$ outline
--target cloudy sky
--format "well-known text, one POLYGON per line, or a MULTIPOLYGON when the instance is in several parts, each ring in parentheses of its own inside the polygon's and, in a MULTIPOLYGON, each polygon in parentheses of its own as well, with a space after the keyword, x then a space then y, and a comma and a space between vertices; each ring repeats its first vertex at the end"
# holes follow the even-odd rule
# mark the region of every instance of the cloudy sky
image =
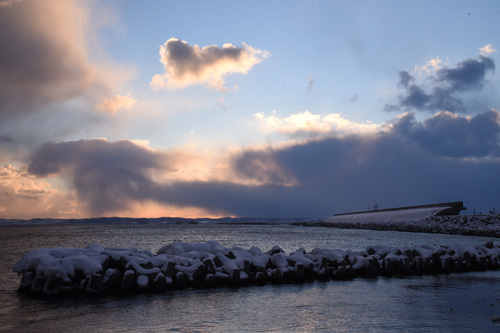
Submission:
POLYGON ((231 1, 72 1, 0 0, 0 218, 129 216, 136 217, 178 216, 327 217, 334 213, 371 209, 375 203, 381 208, 463 200, 469 211, 487 212, 500 209, 500 85, 496 64, 499 60, 500 36, 500 4, 496 1, 231 1))

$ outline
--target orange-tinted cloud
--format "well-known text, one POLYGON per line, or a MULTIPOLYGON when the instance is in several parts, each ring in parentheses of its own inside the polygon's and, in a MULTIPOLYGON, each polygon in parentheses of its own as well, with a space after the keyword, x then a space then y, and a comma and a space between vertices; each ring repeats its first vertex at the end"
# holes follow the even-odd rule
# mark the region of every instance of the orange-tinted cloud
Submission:
MULTIPOLYGON (((132 202, 126 207, 118 213, 121 216, 143 218, 171 217, 194 218, 217 218, 223 216, 232 216, 229 213, 221 210, 207 209, 201 207, 189 206, 179 206, 160 203, 150 200, 142 202, 132 202)), ((116 211, 113 215, 113 213, 103 214, 108 216, 116 215, 116 211)))
POLYGON ((493 48, 494 47, 490 44, 488 44, 481 48, 480 47, 481 55, 486 56, 487 56, 494 52, 497 52, 497 50, 493 48))
MULTIPOLYGON (((40 1, 36 0, 8 1, 0 1, 0 163, 24 163, 23 159, 34 146, 49 140, 61 140, 76 133, 92 131, 103 118, 95 113, 94 109, 97 104, 114 95, 116 90, 125 90, 124 84, 131 76, 131 70, 109 59, 99 44, 97 30, 110 22, 107 15, 100 20, 96 18, 108 4, 92 1, 66 0, 40 1)), ((132 101, 130 96, 120 96, 123 98, 112 98, 102 105, 108 113, 129 106, 132 101)))
MULTIPOLYGON (((95 34, 98 27, 90 18, 92 8, 91 3, 74 0, 60 0, 46 1, 24 0, 2 2, 0 9, 0 120, 7 121, 37 112, 42 112, 47 105, 57 105, 73 99, 83 97, 82 101, 92 105, 108 96, 112 95, 114 90, 131 77, 133 71, 109 60, 101 49, 95 34)), ((125 98, 130 96, 121 96, 121 100, 113 99, 102 105, 109 111, 128 105, 125 98)))
POLYGON ((155 90, 166 88, 168 89, 183 88, 195 84, 205 84, 212 88, 222 91, 226 90, 225 83, 225 77, 234 73, 238 73, 247 74, 255 64, 259 63, 268 56, 268 52, 256 49, 244 43, 242 47, 236 47, 231 44, 227 43, 221 47, 214 45, 202 47, 197 45, 191 46, 185 41, 174 38, 172 38, 160 46, 160 60, 164 67, 165 73, 154 75, 150 83, 151 87, 155 90))
POLYGON ((0 167, 0 215, 4 218, 20 218, 47 217, 59 217, 63 218, 74 217, 82 217, 77 208, 76 201, 71 198, 71 195, 61 193, 50 184, 45 181, 39 180, 27 172, 27 166, 22 166, 18 168, 12 165, 8 164, 0 167))
POLYGON ((71 186, 75 189, 80 201, 86 204, 88 213, 92 216, 100 216, 106 213, 126 210, 132 202, 144 202, 150 198, 150 193, 156 185, 154 178, 155 172, 160 172, 166 173, 176 171, 171 167, 170 159, 175 160, 175 157, 163 152, 158 152, 141 144, 126 140, 115 142, 110 142, 104 139, 92 139, 57 143, 51 142, 45 144, 33 151, 32 158, 28 171, 33 175, 41 177, 68 175, 73 179, 71 186))
POLYGON ((85 140, 44 144, 33 152, 28 170, 30 174, 41 178, 58 177, 69 181, 66 185, 74 191, 87 216, 110 215, 135 215, 143 208, 146 214, 188 213, 190 207, 198 207, 197 214, 247 216, 324 217, 331 215, 333 210, 355 210, 376 201, 389 206, 444 201, 463 200, 477 207, 494 207, 499 180, 500 146, 497 139, 500 132, 500 113, 494 109, 471 117, 464 117, 447 112, 441 112, 422 122, 417 121, 413 114, 405 114, 376 134, 370 135, 353 134, 344 136, 325 135, 317 139, 289 144, 281 147, 249 148, 228 157, 229 171, 225 178, 189 178, 189 170, 196 172, 197 167, 192 167, 193 157, 173 151, 159 151, 149 148, 145 142, 93 140, 85 140))
POLYGON ((123 95, 118 95, 118 94, 112 97, 107 98, 96 106, 96 109, 100 111, 106 112, 111 114, 115 114, 118 110, 123 109, 129 109, 133 107, 137 104, 137 100, 129 95, 131 94, 123 95))
POLYGON ((87 43, 85 35, 88 24, 88 11, 79 3, 75 1, 12 1, 0 7, 0 43, 2 50, 0 54, 0 115, 13 115, 54 102, 66 100, 80 95, 87 90, 95 79, 96 74, 95 69, 90 63, 87 56, 87 43))

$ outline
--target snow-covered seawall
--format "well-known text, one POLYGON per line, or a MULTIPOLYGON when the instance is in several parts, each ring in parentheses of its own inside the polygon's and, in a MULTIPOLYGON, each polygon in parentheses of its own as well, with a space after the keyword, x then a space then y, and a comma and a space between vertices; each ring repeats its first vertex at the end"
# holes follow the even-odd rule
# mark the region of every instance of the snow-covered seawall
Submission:
POLYGON ((384 213, 378 214, 362 214, 341 216, 334 216, 323 221, 302 221, 291 223, 293 225, 330 227, 381 230, 388 230, 412 232, 454 234, 495 237, 500 237, 500 215, 466 215, 432 216, 424 218, 399 218, 401 219, 387 218, 384 213))
POLYGON ((106 248, 93 244, 83 249, 73 248, 57 248, 39 249, 28 252, 12 269, 22 276, 19 290, 39 294, 50 295, 75 291, 97 294, 116 291, 162 291, 192 287, 215 287, 219 285, 227 285, 235 287, 246 284, 262 285, 268 283, 300 283, 311 280, 348 279, 359 277, 448 273, 477 270, 500 269, 500 245, 495 245, 491 242, 473 247, 424 245, 414 247, 392 248, 381 246, 370 246, 364 251, 352 251, 316 248, 309 252, 300 249, 287 255, 277 245, 265 253, 256 247, 245 249, 237 247, 227 248, 214 241, 203 243, 187 243, 175 242, 160 249, 156 255, 148 251, 140 251, 135 248, 106 248))

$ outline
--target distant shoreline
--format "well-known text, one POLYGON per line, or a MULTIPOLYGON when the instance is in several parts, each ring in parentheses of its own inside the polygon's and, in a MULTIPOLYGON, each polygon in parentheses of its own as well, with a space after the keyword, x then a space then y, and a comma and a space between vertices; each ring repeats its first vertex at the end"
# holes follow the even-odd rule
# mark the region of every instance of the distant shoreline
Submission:
POLYGON ((0 227, 5 226, 72 225, 187 225, 191 224, 202 225, 210 224, 227 225, 273 225, 280 224, 285 225, 315 227, 326 227, 356 229, 383 230, 406 232, 452 234, 493 237, 500 238, 500 216, 486 215, 453 215, 448 216, 436 216, 423 219, 390 221, 364 221, 360 222, 346 221, 326 221, 322 219, 290 218, 258 218, 236 217, 212 218, 183 218, 177 217, 143 218, 111 217, 76 219, 59 219, 43 218, 26 220, 18 219, 0 219, 0 227))
POLYGON ((290 224, 299 222, 317 222, 321 219, 303 218, 279 218, 273 217, 265 218, 243 217, 202 218, 163 217, 155 218, 141 218, 119 217, 98 217, 96 218, 68 219, 50 218, 18 219, 0 219, 0 226, 5 225, 73 225, 120 224, 128 225, 137 224, 151 225, 174 224, 252 224, 256 225, 275 224, 290 224))

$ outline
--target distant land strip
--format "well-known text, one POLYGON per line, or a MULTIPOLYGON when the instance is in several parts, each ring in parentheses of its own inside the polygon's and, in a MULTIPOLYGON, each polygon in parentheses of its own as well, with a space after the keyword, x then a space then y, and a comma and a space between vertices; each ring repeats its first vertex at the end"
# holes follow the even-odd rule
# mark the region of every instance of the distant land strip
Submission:
POLYGON ((87 224, 253 224, 257 225, 268 224, 290 224, 294 222, 305 222, 320 221, 320 219, 302 218, 282 218, 270 217, 266 218, 244 217, 199 218, 166 217, 150 218, 115 217, 114 217, 97 217, 93 218, 70 219, 52 218, 17 219, 0 219, 0 226, 5 225, 42 225, 87 224))
POLYGON ((379 230, 386 230, 408 232, 452 234, 495 237, 500 238, 500 215, 449 215, 447 216, 432 216, 421 219, 387 220, 379 219, 358 222, 346 220, 328 221, 316 218, 261 218, 239 217, 207 218, 189 218, 171 217, 147 218, 108 217, 77 219, 62 219, 42 218, 26 220, 18 219, 0 219, 0 226, 19 225, 38 225, 105 224, 109 225, 116 224, 135 225, 139 224, 148 225, 177 224, 222 224, 245 225, 267 225, 286 224, 295 226, 322 227, 379 230))

